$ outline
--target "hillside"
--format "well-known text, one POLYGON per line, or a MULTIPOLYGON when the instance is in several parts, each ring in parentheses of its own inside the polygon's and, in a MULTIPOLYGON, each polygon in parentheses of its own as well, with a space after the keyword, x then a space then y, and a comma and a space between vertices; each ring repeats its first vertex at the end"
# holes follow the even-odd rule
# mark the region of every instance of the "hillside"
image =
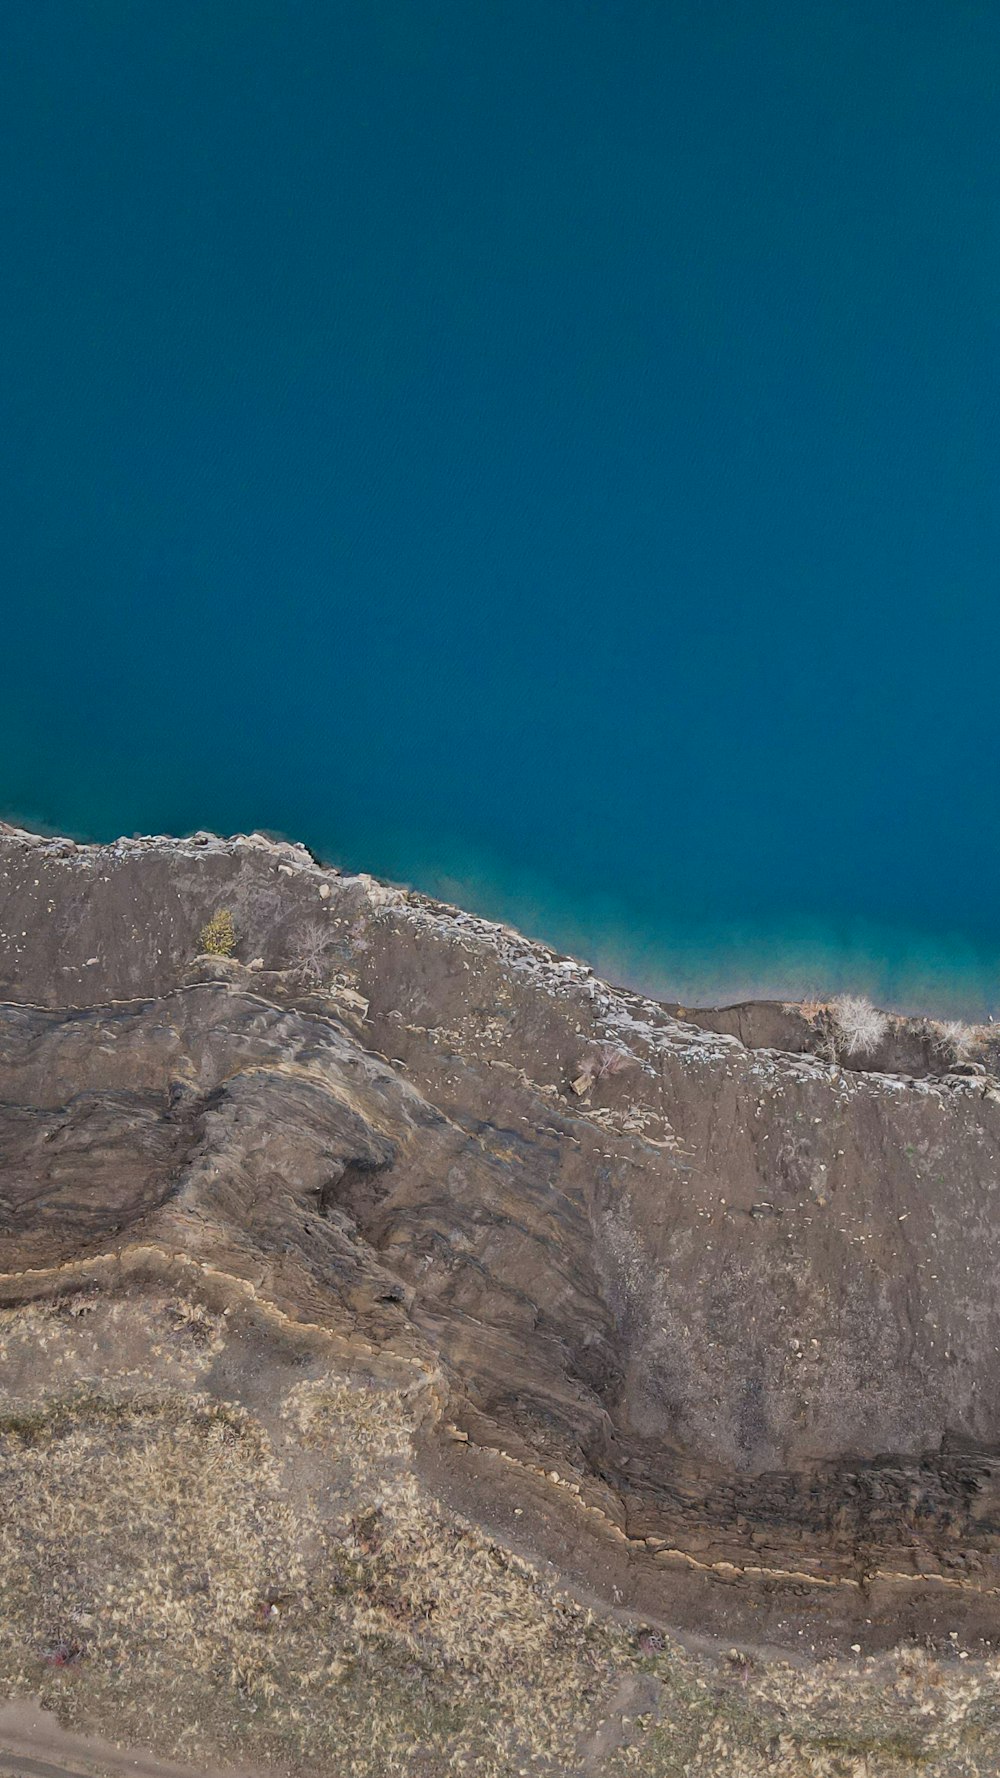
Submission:
POLYGON ((827 1013, 771 1006, 692 1014, 607 986, 581 964, 455 908, 319 865, 302 849, 258 836, 142 839, 92 847, 0 829, 0 1244, 2 1483, 0 1678, 12 1695, 41 1697, 70 1726, 120 1737, 168 1758, 321 1773, 875 1774, 992 1772, 1000 1768, 997 1589, 1000 1584, 1000 1089, 988 1040, 971 1063, 916 1022, 890 1022, 870 1055, 840 1053, 827 1013), (205 956, 201 934, 225 910, 237 936, 232 956, 205 956))

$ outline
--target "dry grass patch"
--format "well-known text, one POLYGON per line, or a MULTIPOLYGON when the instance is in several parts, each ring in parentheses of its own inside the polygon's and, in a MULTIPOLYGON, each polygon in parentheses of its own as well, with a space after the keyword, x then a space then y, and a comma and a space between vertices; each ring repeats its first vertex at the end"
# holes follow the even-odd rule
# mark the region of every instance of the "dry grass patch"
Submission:
POLYGON ((995 1665, 937 1663, 916 1651, 872 1665, 852 1660, 809 1668, 739 1657, 695 1657, 666 1639, 593 1614, 530 1564, 433 1498, 414 1473, 413 1431, 428 1413, 427 1379, 418 1372, 410 1389, 328 1372, 315 1350, 273 1364, 259 1343, 248 1352, 264 1408, 258 1413, 207 1393, 208 1366, 247 1360, 246 1330, 181 1302, 0 1313, 0 1356, 35 1342, 52 1378, 74 1375, 73 1354, 94 1365, 104 1331, 144 1328, 147 1390, 178 1342, 191 1353, 188 1386, 145 1395, 81 1390, 10 1404, 0 1423, 0 1679, 17 1692, 38 1694, 67 1721, 198 1763, 254 1764, 334 1778, 445 1778, 450 1775, 676 1778, 973 1778, 1000 1770, 1000 1712, 995 1665))
POLYGON ((391 1390, 311 1383, 292 1390, 279 1425, 268 1431, 242 1408, 197 1395, 132 1404, 78 1396, 10 1414, 0 1428, 0 1596, 0 1672, 18 1692, 39 1692, 77 1727, 101 1727, 188 1759, 275 1760, 327 1773, 365 1775, 462 1770, 507 1775, 531 1759, 533 1772, 563 1770, 608 1675, 610 1655, 585 1609, 558 1597, 527 1565, 426 1496, 409 1468, 416 1403, 391 1390))

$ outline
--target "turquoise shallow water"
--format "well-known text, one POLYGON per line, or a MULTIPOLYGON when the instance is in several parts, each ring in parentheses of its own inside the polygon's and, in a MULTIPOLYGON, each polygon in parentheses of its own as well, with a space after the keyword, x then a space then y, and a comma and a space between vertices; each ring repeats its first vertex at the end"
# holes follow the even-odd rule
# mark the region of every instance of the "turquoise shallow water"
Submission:
POLYGON ((121 0, 48 0, 42 8, 4 7, 1 182, 0 595, 3 599, 0 809, 14 817, 86 835, 264 826, 303 839, 322 855, 448 895, 584 954, 610 973, 686 1000, 863 987, 888 1004, 983 1016, 1000 998, 995 658, 1000 639, 997 384, 1000 33, 988 9, 967 5, 615 5, 306 0, 137 8, 121 0))

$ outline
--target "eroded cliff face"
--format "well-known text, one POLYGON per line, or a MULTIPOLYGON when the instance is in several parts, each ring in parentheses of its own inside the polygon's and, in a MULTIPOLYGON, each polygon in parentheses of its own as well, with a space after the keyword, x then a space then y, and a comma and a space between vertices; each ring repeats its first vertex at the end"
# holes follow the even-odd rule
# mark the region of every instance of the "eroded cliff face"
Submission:
POLYGON ((371 880, 322 870, 303 850, 262 839, 144 840, 91 849, 7 830, 0 840, 0 1295, 13 1311, 93 1289, 132 1302, 143 1289, 227 1290, 305 1332, 339 1341, 345 1365, 403 1367, 430 1390, 414 1434, 414 1464, 438 1497, 605 1605, 702 1631, 811 1648, 886 1647, 906 1633, 992 1639, 997 1625, 1000 1415, 1000 1091, 989 1074, 860 1072, 688 1022, 507 930, 371 880), (239 939, 234 959, 198 958, 199 932, 219 909, 231 910, 239 939))

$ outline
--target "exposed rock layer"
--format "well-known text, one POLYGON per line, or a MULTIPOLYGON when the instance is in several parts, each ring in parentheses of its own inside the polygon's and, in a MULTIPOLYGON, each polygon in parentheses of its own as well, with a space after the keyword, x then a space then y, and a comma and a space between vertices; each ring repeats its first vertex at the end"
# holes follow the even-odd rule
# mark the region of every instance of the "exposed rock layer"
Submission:
POLYGON ((94 849, 9 831, 0 838, 0 1286, 8 1303, 111 1277, 120 1255, 199 1262, 291 1316, 436 1376, 441 1418, 425 1431, 427 1468, 485 1518, 503 1519, 506 1491, 526 1489, 520 1534, 581 1582, 665 1618, 777 1637, 868 1629, 872 1638, 959 1622, 993 1633, 1000 1543, 1000 1097, 989 1074, 857 1072, 807 1054, 753 1046, 599 982, 588 969, 502 928, 371 880, 322 870, 304 851, 261 838, 134 841, 94 849), (196 961, 200 929, 222 907, 234 913, 238 959, 196 961))

